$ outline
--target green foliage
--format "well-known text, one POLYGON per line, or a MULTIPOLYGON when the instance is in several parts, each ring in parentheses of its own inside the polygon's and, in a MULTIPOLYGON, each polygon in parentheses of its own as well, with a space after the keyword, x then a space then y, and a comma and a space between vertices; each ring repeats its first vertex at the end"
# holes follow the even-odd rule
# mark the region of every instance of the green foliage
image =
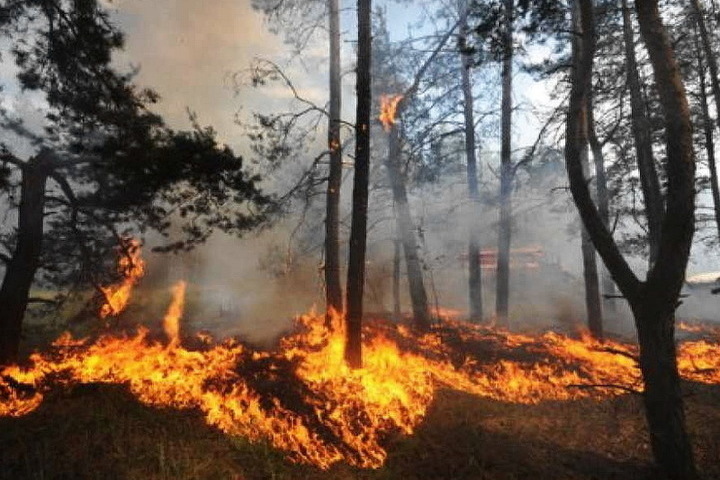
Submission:
MULTIPOLYGON (((119 73, 112 64, 113 52, 123 47, 123 34, 112 23, 104 6, 96 0, 33 0, 0 6, 0 34, 13 42, 12 54, 18 67, 17 80, 23 92, 42 93, 47 104, 45 134, 34 140, 55 153, 47 189, 46 237, 40 281, 56 286, 97 281, 122 237, 154 230, 166 236, 168 241, 157 249, 165 251, 188 249, 205 240, 216 229, 238 234, 259 226, 271 211, 273 200, 259 189, 259 176, 248 173, 242 159, 227 146, 219 144, 213 128, 202 128, 191 114, 193 130, 175 131, 167 127, 159 116, 149 109, 159 96, 151 90, 138 88, 132 81, 135 72, 119 73)), ((9 146, 3 145, 4 151, 16 161, 4 163, 0 171, 0 188, 10 190, 11 167, 23 169, 19 159, 13 156, 9 146)), ((13 251, 15 236, 7 232, 2 235, 7 252, 13 251)), ((11 129, 13 120, 5 118, 4 128, 11 129)))

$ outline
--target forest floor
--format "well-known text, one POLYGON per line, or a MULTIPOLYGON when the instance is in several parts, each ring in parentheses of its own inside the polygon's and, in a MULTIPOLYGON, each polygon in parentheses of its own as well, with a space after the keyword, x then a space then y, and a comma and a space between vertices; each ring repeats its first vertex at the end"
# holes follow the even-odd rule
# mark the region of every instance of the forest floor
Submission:
MULTIPOLYGON (((264 444, 251 444, 241 438, 230 437, 205 424, 199 412, 152 408, 141 404, 122 386, 91 384, 81 385, 49 395, 37 410, 21 418, 0 418, 0 479, 279 479, 577 479, 659 479, 650 462, 651 455, 640 396, 630 394, 598 401, 590 399, 566 402, 546 402, 533 406, 510 404, 448 390, 440 390, 423 423, 413 435, 386 439, 388 458, 383 468, 367 471, 338 464, 327 471, 288 462, 282 453, 264 444)), ((720 387, 685 383, 684 388, 689 429, 703 479, 720 479, 720 387)))

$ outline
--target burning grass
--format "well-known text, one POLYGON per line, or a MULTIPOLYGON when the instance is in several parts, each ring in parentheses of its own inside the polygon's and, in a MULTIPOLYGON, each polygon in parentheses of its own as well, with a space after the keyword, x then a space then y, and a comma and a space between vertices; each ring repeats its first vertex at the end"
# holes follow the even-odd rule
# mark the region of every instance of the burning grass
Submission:
MULTIPOLYGON (((380 320, 366 322, 364 333, 364 368, 351 371, 343 360, 344 334, 340 317, 334 319, 334 328, 326 329, 324 316, 309 314, 298 318, 295 331, 281 339, 274 351, 258 350, 234 340, 217 343, 206 336, 182 336, 180 321, 184 309, 185 283, 173 287, 173 298, 163 321, 163 334, 153 334, 143 327, 131 335, 104 335, 94 339, 75 339, 64 333, 46 352, 32 354, 26 367, 12 366, 0 371, 0 417, 34 417, 34 411, 42 412, 44 402, 61 392, 82 391, 82 385, 123 385, 141 403, 150 407, 196 412, 210 426, 252 445, 267 445, 283 452, 289 461, 325 470, 340 464, 355 468, 380 469, 388 462, 388 445, 417 434, 437 401, 439 389, 451 389, 485 402, 496 402, 523 413, 528 405, 564 405, 573 402, 610 402, 641 390, 635 347, 618 342, 599 342, 588 337, 572 338, 551 332, 540 335, 524 335, 445 319, 429 333, 421 336, 404 327, 380 320)), ((720 384, 720 349, 716 336, 682 342, 679 363, 683 378, 708 385, 720 384)), ((493 417, 486 417, 482 429, 498 436, 510 435, 502 426, 493 425, 493 417)), ((695 336, 708 333, 687 327, 695 336)))
MULTIPOLYGON (((103 336, 93 341, 61 336, 48 352, 32 354, 29 368, 9 367, 2 371, 0 414, 19 418, 37 409, 48 395, 84 384, 123 384, 143 404, 162 408, 189 409, 200 413, 208 424, 235 437, 283 450, 291 461, 326 469, 337 463, 364 468, 380 468, 387 460, 387 441, 400 435, 414 435, 427 415, 440 386, 509 405, 530 405, 583 400, 604 401, 640 389, 635 347, 615 342, 598 342, 588 338, 574 339, 554 333, 532 336, 447 321, 424 337, 385 321, 369 321, 364 332, 365 364, 362 370, 350 371, 343 362, 343 333, 338 324, 332 333, 324 328, 324 317, 309 314, 299 318, 296 332, 282 339, 276 351, 258 351, 235 341, 215 344, 206 339, 186 339, 194 348, 183 347, 178 322, 181 315, 183 287, 179 285, 164 324, 167 338, 153 337, 146 328, 129 337, 103 336)), ((703 339, 681 344, 680 367, 685 378, 705 384, 719 383, 720 359, 718 344, 703 339)))

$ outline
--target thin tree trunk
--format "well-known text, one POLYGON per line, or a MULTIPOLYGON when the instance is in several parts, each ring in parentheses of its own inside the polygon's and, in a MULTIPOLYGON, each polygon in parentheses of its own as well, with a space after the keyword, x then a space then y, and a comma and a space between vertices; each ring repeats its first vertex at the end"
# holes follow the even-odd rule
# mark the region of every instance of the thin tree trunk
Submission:
POLYGON ((691 0, 691 4, 695 13, 698 26, 700 30, 700 36, 708 68, 710 73, 711 87, 716 107, 718 114, 716 120, 720 129, 720 81, 717 60, 712 49, 710 38, 708 33, 702 8, 698 0, 691 0))
POLYGON ((342 296, 342 289, 340 276, 339 241, 339 208, 342 173, 342 154, 340 134, 341 96, 340 40, 339 0, 328 0, 329 18, 329 58, 330 62, 329 75, 329 107, 328 130, 329 172, 326 199, 327 197, 326 211, 325 264, 326 304, 328 314, 332 311, 339 312, 343 311, 342 296))
POLYGON ((419 256, 419 247, 414 232, 414 226, 408 202, 404 176, 400 167, 400 141, 397 127, 393 125, 389 133, 389 152, 385 164, 391 186, 396 212, 397 232, 403 247, 404 255, 407 271, 409 290, 413 312, 413 322, 416 328, 426 331, 430 326, 430 315, 426 290, 424 285, 422 268, 419 256))
POLYGON ((469 265, 468 278, 470 314, 469 318, 471 322, 480 322, 483 316, 482 295, 482 277, 480 257, 478 217, 481 209, 478 182, 475 135, 472 86, 471 78, 472 56, 466 50, 466 42, 468 31, 468 25, 467 21, 468 7, 466 0, 462 0, 460 4, 460 37, 459 44, 460 50, 464 116, 465 149, 467 166, 467 175, 468 191, 470 202, 468 257, 469 265))
MULTIPOLYGON (((401 253, 401 244, 399 234, 396 228, 396 234, 393 241, 394 249, 392 283, 393 305, 393 320, 397 323, 401 321, 402 317, 401 313, 400 294, 400 275, 401 253)), ((397 215, 396 211, 395 215, 397 215)))
MULTIPOLYGON (((581 246, 585 292, 585 298, 588 328, 592 336, 599 339, 603 338, 602 313, 596 256, 594 247, 586 229, 581 226, 581 246)), ((584 176, 589 172, 589 161, 588 142, 594 127, 592 112, 593 108, 591 90, 588 90, 586 97, 585 113, 586 119, 585 127, 586 131, 581 133, 585 140, 580 148, 580 159, 584 176)), ((573 6, 573 24, 576 31, 583 31, 580 22, 579 7, 576 2, 573 6)))
POLYGON ((496 317, 499 325, 508 326, 509 300, 509 266, 511 238, 511 217, 512 213, 511 198, 512 171, 511 148, 512 82, 513 40, 513 0, 504 0, 505 22, 503 37, 502 96, 501 115, 501 153, 500 204, 498 244, 498 259, 496 277, 496 317))
MULTIPOLYGON (((598 139, 594 119, 594 105, 592 92, 588 93, 588 109, 587 113, 588 129, 588 137, 595 167, 596 199, 599 213, 606 228, 610 230, 609 195, 609 190, 607 184, 607 178, 602 147, 598 139)), ((601 265, 602 292, 609 301, 602 306, 603 310, 611 313, 611 315, 616 312, 615 304, 612 299, 616 296, 616 291, 615 284, 607 268, 601 265)))
POLYGON ((622 0, 623 20, 623 33, 625 46, 627 78, 631 99, 632 130, 635 144, 639 174, 645 205, 650 249, 649 264, 653 265, 657 258, 661 231, 663 211, 663 202, 659 180, 652 151, 652 144, 650 123, 647 117, 637 69, 634 41, 630 11, 627 5, 627 0, 622 0))
POLYGON ((709 111, 706 83, 706 72, 705 65, 703 61, 703 54, 700 47, 700 42, 696 37, 696 45, 700 85, 699 83, 702 116, 703 120, 703 130, 705 138, 705 146, 710 174, 710 180, 713 202, 713 207, 716 224, 718 231, 718 238, 720 238, 720 190, 718 181, 717 168, 715 157, 713 126, 709 111))
POLYGON ((17 242, 11 259, 7 266, 0 290, 0 365, 5 365, 17 360, 21 336, 22 322, 24 317, 33 280, 39 264, 42 247, 46 182, 49 172, 49 168, 41 153, 27 162, 22 169, 21 196, 18 214, 18 227, 17 242))
POLYGON ((591 240, 586 230, 582 226, 581 245, 583 264, 583 273, 585 289, 585 297, 588 329, 593 338, 599 339, 603 339, 603 328, 602 311, 599 280, 595 250, 591 240))
POLYGON ((346 320, 346 341, 345 358, 350 368, 360 368, 362 364, 362 346, 361 339, 366 249, 370 150, 371 75, 371 0, 358 0, 358 38, 357 81, 356 92, 357 100, 355 133, 356 139, 352 213, 347 285, 346 320))

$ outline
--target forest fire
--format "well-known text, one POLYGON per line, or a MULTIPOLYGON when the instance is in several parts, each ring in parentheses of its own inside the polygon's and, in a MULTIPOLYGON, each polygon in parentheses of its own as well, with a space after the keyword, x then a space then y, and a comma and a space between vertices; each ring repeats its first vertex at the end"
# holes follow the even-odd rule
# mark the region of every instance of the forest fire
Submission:
POLYGON ((396 115, 399 102, 403 99, 403 95, 381 95, 381 109, 379 117, 380 122, 382 123, 385 131, 388 133, 396 122, 396 115))
MULTIPOLYGON (((182 282, 173 287, 173 298, 163 322, 165 341, 145 328, 130 336, 104 336, 94 341, 73 339, 68 333, 60 337, 48 352, 32 354, 30 368, 6 367, 0 374, 0 416, 23 416, 39 406, 46 392, 80 383, 124 383, 139 400, 150 405, 201 410, 207 422, 232 435, 265 441, 287 452, 291 459, 325 468, 339 461, 366 468, 381 467, 386 457, 382 440, 392 433, 411 434, 423 418, 437 388, 450 388, 502 401, 526 404, 591 397, 596 398, 642 390, 635 359, 636 347, 617 342, 601 342, 585 337, 577 339, 550 332, 537 337, 447 320, 422 337, 407 328, 379 320, 365 326, 365 365, 361 370, 349 370, 343 359, 344 337, 341 319, 336 317, 333 331, 326 330, 323 315, 307 314, 297 319, 296 332, 283 338, 275 351, 258 351, 232 340, 214 344, 197 340, 195 349, 182 346, 179 333, 186 285, 182 282)), ((716 342, 701 340, 681 344, 679 363, 683 377, 697 382, 720 383, 720 345, 716 342)))
POLYGON ((145 275, 145 262, 141 257, 141 247, 140 243, 136 238, 125 239, 119 249, 117 270, 121 280, 119 284, 106 287, 99 287, 103 294, 105 303, 101 307, 99 313, 100 317, 104 318, 117 315, 124 310, 130 298, 132 290, 136 283, 145 275))

